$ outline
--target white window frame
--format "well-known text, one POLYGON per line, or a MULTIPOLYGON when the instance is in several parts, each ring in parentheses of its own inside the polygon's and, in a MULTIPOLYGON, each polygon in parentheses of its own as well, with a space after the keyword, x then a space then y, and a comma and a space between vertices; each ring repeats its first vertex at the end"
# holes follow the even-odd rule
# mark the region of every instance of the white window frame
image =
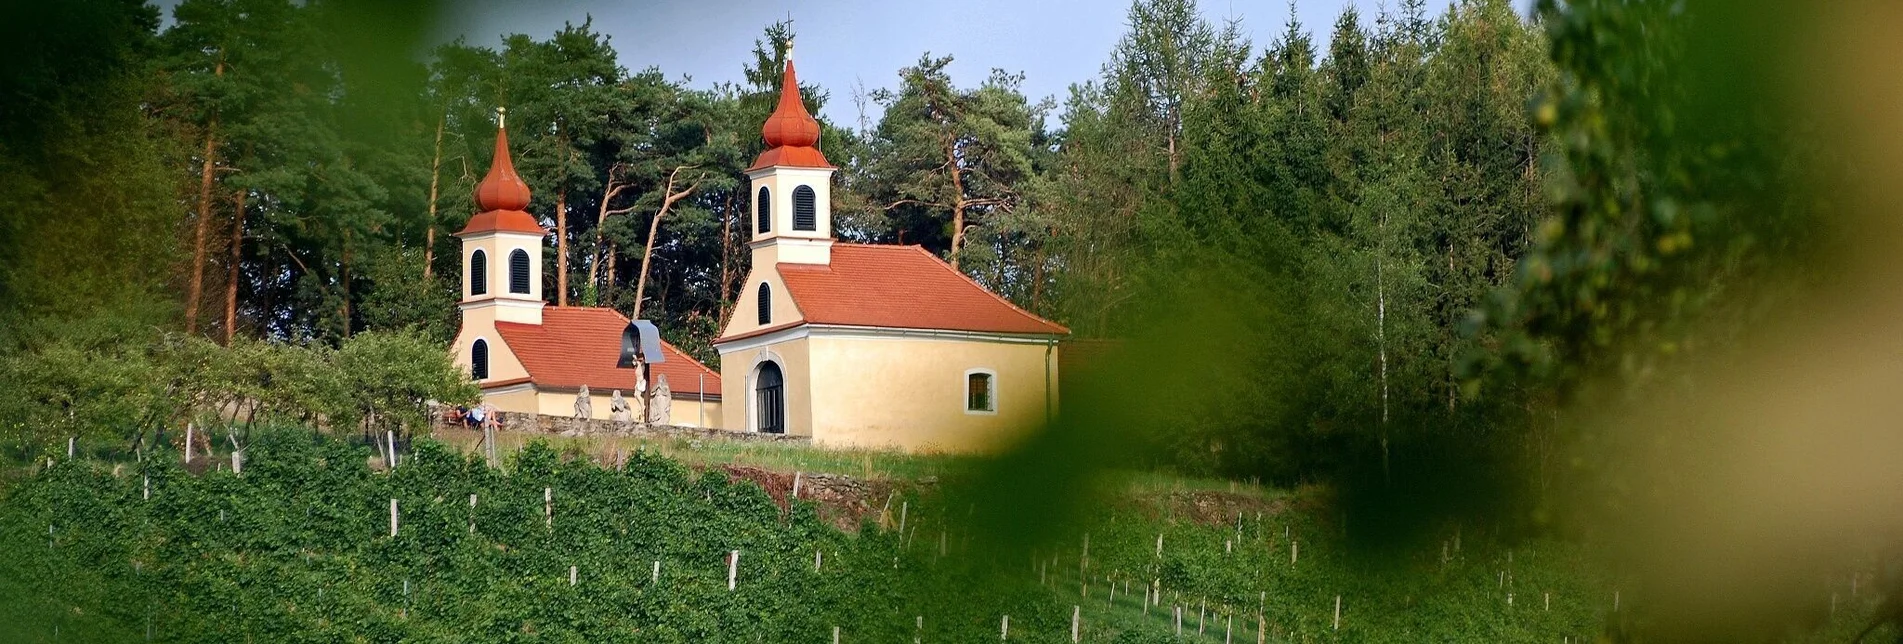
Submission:
POLYGON ((999 395, 999 381, 997 373, 994 369, 986 368, 972 368, 965 371, 961 380, 961 390, 963 394, 960 405, 968 415, 997 415, 1000 406, 999 395), (987 410, 975 410, 969 408, 971 390, 970 385, 970 376, 976 374, 984 374, 988 376, 989 390, 988 400, 991 408, 987 410))
POLYGON ((538 282, 537 267, 537 259, 535 254, 528 251, 526 247, 517 246, 510 249, 506 258, 508 265, 507 284, 504 293, 512 295, 534 296, 538 282), (527 259, 527 290, 519 293, 513 289, 513 261, 515 254, 519 250, 527 259))

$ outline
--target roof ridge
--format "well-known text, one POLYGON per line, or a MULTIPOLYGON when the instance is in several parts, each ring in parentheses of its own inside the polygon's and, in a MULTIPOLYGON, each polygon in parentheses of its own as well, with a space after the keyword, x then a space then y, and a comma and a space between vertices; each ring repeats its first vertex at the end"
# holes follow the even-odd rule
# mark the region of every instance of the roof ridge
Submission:
POLYGON ((1058 330, 1062 334, 1069 334, 1070 330, 1065 326, 1044 318, 1019 307, 1000 295, 985 287, 924 248, 920 245, 909 245, 904 247, 913 249, 930 260, 939 267, 955 275, 980 291, 1008 307, 1014 311, 1033 320, 1058 330))

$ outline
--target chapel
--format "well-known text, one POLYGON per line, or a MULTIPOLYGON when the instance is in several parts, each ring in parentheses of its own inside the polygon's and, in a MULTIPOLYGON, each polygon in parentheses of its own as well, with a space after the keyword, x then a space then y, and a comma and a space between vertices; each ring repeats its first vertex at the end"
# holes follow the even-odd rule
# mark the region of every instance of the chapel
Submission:
POLYGON ((630 420, 640 420, 646 412, 656 424, 721 427, 721 380, 718 374, 666 342, 661 342, 664 361, 649 368, 657 396, 664 393, 668 403, 644 406, 639 393, 648 386, 633 368, 617 368, 628 318, 610 307, 547 306, 542 295, 543 271, 542 250, 548 231, 527 211, 531 191, 512 166, 505 119, 499 118, 494 159, 475 196, 479 211, 458 234, 464 268, 460 304, 461 324, 453 346, 455 364, 465 369, 481 389, 483 402, 500 411, 571 417, 585 411, 590 418, 614 420, 617 407, 631 409, 630 420), (584 390, 589 402, 577 404, 584 390))
POLYGON ((789 53, 776 110, 761 128, 767 148, 746 172, 754 198, 750 235, 751 267, 739 299, 714 346, 720 355, 722 399, 740 403, 721 418, 725 430, 806 435, 819 445, 955 452, 987 452, 1051 418, 1056 413, 1059 341, 1069 333, 1065 327, 1016 307, 919 246, 840 243, 833 236, 829 184, 835 170, 819 148, 820 126, 803 105, 789 53))

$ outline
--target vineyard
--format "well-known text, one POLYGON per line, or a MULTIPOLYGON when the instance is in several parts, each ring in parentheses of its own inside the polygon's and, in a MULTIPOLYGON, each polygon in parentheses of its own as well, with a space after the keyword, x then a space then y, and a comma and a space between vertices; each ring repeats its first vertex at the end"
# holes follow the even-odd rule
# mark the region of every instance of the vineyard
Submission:
POLYGON ((609 465, 533 442, 497 470, 438 441, 420 440, 392 471, 373 468, 370 448, 296 429, 259 433, 239 475, 222 469, 189 474, 174 455, 155 454, 141 465, 55 459, 7 491, 0 514, 0 639, 15 641, 315 642, 319 641, 874 642, 1073 641, 1116 642, 1185 641, 1581 641, 1603 632, 1617 589, 1579 572, 1590 568, 1575 548, 1550 541, 1491 548, 1479 535, 1453 535, 1437 550, 1375 561, 1344 556, 1339 530, 1317 496, 1291 493, 1176 493, 1116 501, 1064 544, 1000 548, 961 530, 962 508, 944 511, 933 492, 899 494, 851 532, 836 529, 806 500, 783 505, 756 485, 641 450, 609 465))

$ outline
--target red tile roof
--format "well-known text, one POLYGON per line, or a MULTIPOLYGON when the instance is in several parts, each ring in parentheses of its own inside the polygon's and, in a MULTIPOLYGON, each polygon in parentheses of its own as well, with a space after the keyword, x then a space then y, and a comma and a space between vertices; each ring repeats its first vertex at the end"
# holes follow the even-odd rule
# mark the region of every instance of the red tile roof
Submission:
POLYGON ((514 232, 541 235, 546 235, 547 231, 529 213, 513 210, 496 210, 483 212, 473 216, 464 228, 455 235, 462 236, 488 232, 514 232))
POLYGON ((918 246, 834 244, 829 265, 780 264, 777 268, 806 323, 1024 334, 1068 334, 1069 329, 1014 306, 918 246))
POLYGON ((475 197, 480 213, 472 217, 457 235, 464 236, 478 233, 502 231, 543 235, 547 233, 534 217, 523 211, 530 203, 530 190, 513 168, 505 127, 499 127, 495 144, 496 148, 489 172, 477 187, 475 197))
MULTIPOLYGON (((542 325, 497 321, 496 326, 503 340, 528 372, 530 381, 539 387, 576 388, 585 383, 598 394, 618 389, 631 394, 637 379, 633 368, 617 368, 622 334, 629 320, 614 309, 595 307, 544 307, 542 325)), ((703 381, 706 395, 718 396, 721 390, 719 374, 689 357, 671 344, 662 342, 666 362, 652 366, 655 376, 666 375, 673 394, 701 394, 703 381)))
POLYGON ((819 124, 806 109, 799 92, 793 61, 789 55, 784 67, 780 97, 775 111, 762 126, 762 135, 768 147, 747 170, 750 171, 773 166, 816 168, 832 168, 820 151, 814 147, 819 141, 821 132, 819 124))

